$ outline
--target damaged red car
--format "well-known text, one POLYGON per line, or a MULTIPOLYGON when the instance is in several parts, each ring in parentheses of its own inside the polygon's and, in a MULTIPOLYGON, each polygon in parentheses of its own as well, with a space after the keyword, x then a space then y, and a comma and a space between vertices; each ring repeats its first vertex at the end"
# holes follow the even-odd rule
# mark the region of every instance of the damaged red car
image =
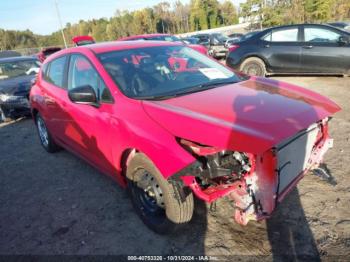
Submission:
POLYGON ((136 211, 145 224, 158 233, 168 232, 190 221, 194 210, 193 196, 210 203, 227 196, 234 204, 233 217, 239 223, 245 225, 251 220, 261 220, 269 217, 279 203, 296 185, 308 171, 318 167, 328 149, 332 147, 332 140, 329 135, 328 126, 331 115, 340 110, 339 106, 326 97, 294 85, 263 78, 246 76, 236 73, 219 63, 179 43, 144 41, 117 42, 89 45, 66 49, 56 53, 45 60, 37 81, 31 90, 30 98, 32 114, 35 121, 42 146, 50 153, 64 148, 76 154, 103 172, 116 179, 123 187, 127 188, 136 211))

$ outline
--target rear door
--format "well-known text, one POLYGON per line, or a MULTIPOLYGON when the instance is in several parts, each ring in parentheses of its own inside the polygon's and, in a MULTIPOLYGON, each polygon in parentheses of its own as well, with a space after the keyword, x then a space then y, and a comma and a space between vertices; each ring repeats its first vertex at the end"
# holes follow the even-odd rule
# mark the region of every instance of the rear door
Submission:
POLYGON ((301 66, 302 72, 313 73, 336 73, 345 74, 350 68, 350 47, 349 43, 340 43, 339 39, 342 35, 346 37, 345 32, 344 33, 339 30, 320 25, 305 25, 303 28, 303 45, 301 57, 301 66))
POLYGON ((277 28, 272 30, 262 37, 262 47, 264 55, 269 64, 268 66, 273 72, 288 73, 297 73, 300 69, 301 47, 301 31, 299 26, 289 26, 291 27, 277 28))
POLYGON ((68 57, 66 55, 56 58, 44 66, 42 78, 44 80, 40 82, 42 89, 43 95, 44 101, 43 99, 45 110, 41 113, 45 114, 43 116, 50 131, 53 136, 61 141, 63 137, 63 131, 62 126, 64 125, 63 122, 66 118, 67 111, 65 99, 66 93, 66 78, 65 78, 67 67, 68 57))

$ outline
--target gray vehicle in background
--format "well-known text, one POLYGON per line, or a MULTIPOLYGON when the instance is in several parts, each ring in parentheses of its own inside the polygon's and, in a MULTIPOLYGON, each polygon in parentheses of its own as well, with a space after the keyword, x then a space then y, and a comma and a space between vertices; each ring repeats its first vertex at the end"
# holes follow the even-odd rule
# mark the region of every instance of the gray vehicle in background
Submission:
POLYGON ((226 56, 228 51, 228 49, 225 45, 228 38, 222 34, 220 33, 203 33, 205 34, 201 34, 193 35, 192 37, 200 39, 199 40, 198 44, 203 45, 205 45, 208 49, 208 54, 213 57, 218 59, 227 57, 226 56))
POLYGON ((30 114, 30 109, 28 99, 31 86, 34 79, 39 71, 40 63, 38 59, 34 57, 13 57, 0 59, 0 122, 2 122, 18 117, 30 114))

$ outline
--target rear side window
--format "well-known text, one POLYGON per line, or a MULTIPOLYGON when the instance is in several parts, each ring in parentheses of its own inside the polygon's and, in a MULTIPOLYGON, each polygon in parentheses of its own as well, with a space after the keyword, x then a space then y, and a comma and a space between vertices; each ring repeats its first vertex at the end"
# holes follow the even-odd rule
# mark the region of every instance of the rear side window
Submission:
POLYGON ((65 68, 67 57, 65 56, 58 58, 50 62, 47 75, 44 71, 45 76, 44 79, 49 82, 59 87, 63 87, 64 76, 65 68))
POLYGON ((264 37, 263 36, 263 40, 271 42, 297 42, 298 40, 298 28, 288 28, 290 29, 285 29, 281 30, 273 31, 268 34, 264 37))
POLYGON ((341 35, 335 32, 324 28, 320 28, 314 27, 315 28, 310 27, 306 27, 305 29, 304 27, 304 36, 305 42, 314 42, 333 43, 338 42, 341 35))

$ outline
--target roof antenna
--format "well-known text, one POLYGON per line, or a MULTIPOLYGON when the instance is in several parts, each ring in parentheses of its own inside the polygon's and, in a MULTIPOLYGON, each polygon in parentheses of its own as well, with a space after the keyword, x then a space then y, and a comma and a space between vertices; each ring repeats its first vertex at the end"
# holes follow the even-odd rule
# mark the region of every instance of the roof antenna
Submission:
POLYGON ((67 48, 67 45, 63 29, 62 24, 61 18, 58 6, 58 4, 57 0, 54 0, 56 11, 60 27, 60 29, 64 43, 65 48, 67 48))

